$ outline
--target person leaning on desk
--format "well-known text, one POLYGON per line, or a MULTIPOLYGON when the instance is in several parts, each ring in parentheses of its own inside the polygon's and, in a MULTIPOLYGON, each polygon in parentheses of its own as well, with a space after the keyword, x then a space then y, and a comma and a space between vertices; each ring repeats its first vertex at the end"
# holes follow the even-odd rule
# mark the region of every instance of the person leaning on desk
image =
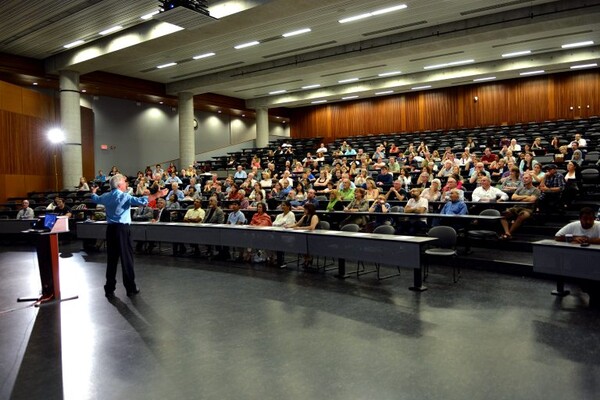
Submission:
POLYGON ((600 222, 595 221, 595 214, 594 210, 588 207, 585 207, 580 210, 579 217, 579 221, 572 222, 566 225, 555 234, 555 240, 561 242, 571 242, 577 244, 600 244, 600 222))
MULTIPOLYGON (((579 217, 579 221, 572 222, 566 225, 555 234, 555 240, 561 242, 570 242, 574 244, 579 244, 579 246, 587 246, 590 244, 600 244, 600 222, 595 221, 595 211, 589 207, 585 207, 580 210, 579 217)), ((596 281, 585 281, 581 283, 581 290, 589 294, 589 303, 591 307, 598 308, 600 305, 600 282, 596 281)), ((590 268, 594 268, 594 265, 590 265, 590 268)))

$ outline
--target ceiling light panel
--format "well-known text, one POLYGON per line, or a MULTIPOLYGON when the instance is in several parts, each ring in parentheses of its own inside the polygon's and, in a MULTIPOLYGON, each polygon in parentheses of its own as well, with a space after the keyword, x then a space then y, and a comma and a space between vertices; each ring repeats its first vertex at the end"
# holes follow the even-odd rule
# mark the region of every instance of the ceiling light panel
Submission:
POLYGON ((342 24, 356 21, 364 19, 375 16, 377 16, 389 13, 407 8, 408 7, 404 4, 394 6, 385 8, 349 17, 337 21, 342 24))

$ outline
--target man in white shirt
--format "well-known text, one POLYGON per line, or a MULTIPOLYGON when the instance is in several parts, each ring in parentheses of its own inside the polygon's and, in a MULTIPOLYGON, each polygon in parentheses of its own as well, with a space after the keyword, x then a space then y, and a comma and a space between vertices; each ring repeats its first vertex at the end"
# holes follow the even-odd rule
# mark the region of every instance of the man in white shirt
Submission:
MULTIPOLYGON (((422 189, 418 188, 412 188, 409 193, 410 198, 407 203, 404 209, 405 213, 423 214, 428 212, 428 200, 420 196, 422 189)), ((421 230, 427 229, 427 218, 409 218, 406 220, 401 222, 400 227, 402 233, 413 235, 421 230)))
MULTIPOLYGON (((593 208, 585 207, 580 210, 579 217, 579 221, 572 222, 566 225, 555 234, 555 240, 561 242, 569 241, 575 245, 600 244, 600 222, 595 221, 595 214, 593 208)), ((600 282, 596 281, 581 281, 581 290, 589 294, 589 303, 590 307, 596 308, 600 307, 600 282)), ((597 266, 589 264, 589 268, 593 268, 597 266)))
POLYGON ((575 136, 574 140, 568 145, 569 149, 573 147, 573 143, 577 143, 579 148, 584 148, 587 146, 587 142, 586 140, 582 138, 581 134, 577 133, 575 136))
POLYGON ((565 242, 567 239, 567 235, 571 235, 573 243, 580 244, 585 243, 596 244, 600 244, 600 222, 595 221, 595 215, 594 210, 588 207, 585 207, 580 210, 579 217, 579 221, 571 222, 560 229, 555 235, 555 241, 565 242))
POLYGON ((485 176, 480 176, 480 186, 475 189, 472 194, 472 202, 484 202, 505 201, 509 199, 508 194, 496 188, 491 186, 491 182, 489 177, 485 176))
POLYGON ((27 200, 23 200, 22 203, 22 208, 17 214, 17 219, 33 219, 34 217, 34 210, 29 207, 29 201, 27 200))

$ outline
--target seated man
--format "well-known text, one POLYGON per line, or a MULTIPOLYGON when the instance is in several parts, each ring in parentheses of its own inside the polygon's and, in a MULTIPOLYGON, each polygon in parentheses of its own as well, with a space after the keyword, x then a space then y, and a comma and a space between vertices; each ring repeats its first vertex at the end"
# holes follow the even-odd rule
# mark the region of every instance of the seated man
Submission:
POLYGON ((442 195, 441 200, 444 201, 449 201, 450 199, 450 195, 451 191, 456 189, 458 191, 459 195, 459 199, 460 201, 464 201, 464 191, 460 189, 458 189, 458 184, 456 178, 452 177, 447 178, 447 182, 442 191, 442 195))
MULTIPOLYGON (((170 213, 166 208, 166 200, 163 198, 158 198, 156 201, 157 208, 153 211, 153 217, 150 222, 154 223, 161 222, 171 222, 170 213)), ((148 241, 147 253, 151 253, 156 246, 154 241, 148 241)))
MULTIPOLYGON (((202 202, 200 199, 195 199, 194 202, 193 207, 187 210, 182 222, 189 223, 201 223, 203 220, 205 215, 205 211, 201 208, 202 202)), ((186 248, 184 244, 180 242, 179 246, 175 245, 174 250, 175 254, 186 254, 186 248)), ((198 256, 199 252, 198 245, 196 244, 191 245, 194 249, 194 254, 198 256)))
POLYGON ((395 200, 400 201, 405 200, 407 194, 406 190, 402 187, 402 181, 398 180, 395 180, 392 187, 390 188, 385 196, 386 201, 391 200, 395 200))
POLYGON ((354 199, 354 193, 355 189, 352 189, 350 179, 346 178, 342 180, 342 187, 339 191, 340 196, 342 201, 350 201, 354 199))
MULTIPOLYGON (((243 225, 247 223, 247 220, 245 216, 240 210, 240 202, 236 200, 230 204, 231 211, 227 218, 226 224, 231 225, 243 225)), ((217 259, 222 260, 228 260, 232 258, 237 261, 242 261, 242 249, 234 247, 230 249, 230 248, 226 246, 222 246, 218 251, 217 259), (235 255, 236 251, 238 252, 238 256, 235 255)))
POLYGON ((56 207, 51 212, 60 216, 66 216, 71 219, 72 215, 71 208, 65 204, 65 199, 58 197, 57 197, 55 201, 56 203, 56 207))
POLYGON ((504 233, 501 238, 506 240, 512 238, 512 234, 517 230, 526 219, 530 218, 534 210, 535 204, 541 193, 539 189, 533 186, 531 173, 525 173, 522 179, 522 183, 513 194, 511 198, 512 201, 521 202, 527 202, 532 204, 525 204, 509 208, 504 213, 501 223, 504 230, 504 233), (509 224, 512 219, 512 225, 509 224))
MULTIPOLYGON (((410 198, 407 203, 404 209, 405 213, 423 214, 428 212, 429 205, 427 199, 420 196, 422 191, 420 188, 412 188, 409 193, 410 198)), ((408 218, 400 223, 400 232, 403 233, 413 235, 421 230, 426 229, 427 225, 427 218, 408 218)))
POLYGON ((304 205, 308 203, 313 204, 317 210, 319 207, 319 202, 316 198, 316 191, 313 189, 309 189, 307 192, 307 196, 305 200, 299 201, 294 200, 290 203, 293 209, 294 210, 298 210, 300 211, 304 209, 304 205))
POLYGON ((175 182, 171 183, 171 191, 168 193, 167 198, 169 198, 173 195, 175 195, 178 201, 180 201, 184 199, 185 195, 183 191, 179 189, 179 184, 175 182))
MULTIPOLYGON (((566 225, 555 234, 555 240, 561 242, 569 240, 576 244, 582 244, 586 243, 593 244, 600 244, 600 223, 594 220, 595 214, 593 209, 587 207, 580 209, 579 217, 579 221, 572 222, 566 225)), ((596 307, 600 306, 598 302, 600 299, 600 282, 594 281, 581 284, 581 289, 589 294, 589 303, 591 307, 596 307)), ((596 267, 590 264, 590 268, 596 267)))
POLYGON ((565 180, 563 175, 557 171, 557 166, 554 164, 549 164, 542 167, 545 174, 538 187, 541 192, 539 199, 539 207, 541 211, 547 214, 551 212, 552 210, 557 209, 562 212, 565 208, 558 206, 560 205, 561 195, 565 187, 565 180))
MULTIPOLYGON (((462 191, 458 189, 454 188, 448 192, 449 194, 449 199, 440 212, 441 215, 468 215, 468 208, 464 200, 460 198, 462 191)), ((438 218, 434 218, 432 222, 433 226, 443 225, 450 226, 457 230, 464 228, 465 221, 459 221, 451 219, 450 221, 446 221, 443 219, 438 218)))
POLYGON ((483 175, 480 177, 480 181, 481 185, 474 190, 472 194, 472 202, 486 202, 505 201, 509 199, 506 193, 496 188, 491 186, 491 182, 489 177, 483 175))
POLYGON ((34 211, 33 209, 29 207, 29 201, 25 199, 25 200, 22 201, 22 207, 17 214, 16 220, 17 219, 33 219, 34 217, 34 211))
POLYGON ((388 167, 386 166, 382 166, 380 171, 376 178, 376 185, 379 186, 391 186, 393 182, 393 174, 389 173, 388 167))

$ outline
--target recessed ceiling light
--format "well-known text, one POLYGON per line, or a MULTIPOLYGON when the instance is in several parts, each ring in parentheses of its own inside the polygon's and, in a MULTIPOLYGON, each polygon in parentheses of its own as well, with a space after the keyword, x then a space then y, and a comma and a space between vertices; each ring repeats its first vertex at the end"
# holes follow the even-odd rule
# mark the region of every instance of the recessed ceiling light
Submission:
POLYGON ((117 26, 115 26, 100 32, 98 33, 101 35, 107 35, 113 33, 122 29, 123 29, 123 27, 119 25, 117 26))
POLYGON ((407 8, 405 4, 394 6, 365 13, 346 18, 342 19, 337 22, 341 23, 345 23, 359 20, 388 13, 399 10, 407 8))
POLYGON ((434 65, 425 66, 424 68, 425 70, 441 68, 462 65, 470 63, 473 63, 474 61, 473 59, 469 59, 467 60, 463 60, 446 63, 434 65))
POLYGON ((531 54, 531 51, 529 50, 524 50, 526 51, 521 51, 509 53, 503 54, 502 55, 503 58, 515 57, 518 56, 531 54))
POLYGON ((346 18, 338 21, 340 23, 345 23, 354 21, 367 18, 372 16, 372 14, 370 13, 365 13, 363 14, 362 14, 346 18))
POLYGON ((315 84, 311 85, 303 86, 302 89, 310 89, 317 88, 321 86, 320 84, 315 84))
POLYGON ((389 91, 376 92, 375 95, 384 95, 394 93, 394 91, 392 90, 387 90, 389 91))
POLYGON ((142 16, 140 18, 144 20, 146 20, 150 19, 155 15, 159 13, 159 10, 157 10, 155 11, 150 13, 142 16))
POLYGON ((220 110, 216 111, 219 113, 222 113, 222 111, 220 110))
POLYGON ((63 47, 68 49, 79 45, 84 43, 84 40, 78 40, 71 43, 64 45, 63 47))
POLYGON ((371 12, 371 15, 375 16, 380 15, 399 10, 407 8, 408 7, 404 4, 402 4, 400 5, 394 6, 378 10, 371 12))
POLYGON ((162 101, 160 101, 159 104, 161 104, 161 105, 165 103, 162 101))
POLYGON ((424 86, 420 86, 411 88, 411 90, 419 90, 431 88, 431 85, 426 85, 424 86))
POLYGON ((312 101, 311 104, 316 104, 325 103, 328 101, 326 100, 315 100, 317 101, 312 101))
POLYGON ((343 97, 342 100, 346 100, 358 98, 360 96, 356 95, 351 96, 343 97))
POLYGON ((285 33, 281 36, 285 37, 289 37, 298 35, 306 33, 311 32, 311 29, 309 28, 306 28, 302 29, 286 33, 285 33))
POLYGON ((350 79, 339 80, 338 83, 343 84, 341 83, 346 83, 358 81, 360 79, 358 78, 348 78, 350 79))
POLYGON ((249 42, 234 46, 235 49, 241 49, 253 46, 260 44, 260 42, 258 41, 251 41, 253 42, 249 42))
POLYGON ((588 64, 574 65, 569 68, 571 69, 577 69, 588 68, 597 67, 597 63, 590 63, 592 64, 588 64))
POLYGON ((543 70, 535 70, 533 71, 528 71, 520 73, 521 76, 524 76, 536 74, 540 74, 546 72, 543 70))
POLYGON ((247 115, 243 114, 242 113, 242 117, 245 117, 247 115))
POLYGON ((81 91, 82 93, 86 93, 88 91, 86 89, 82 89, 81 91))
POLYGON ((277 90, 275 91, 269 92, 269 95, 275 95, 279 94, 286 93, 286 90, 277 90))
POLYGON ((581 42, 566 44, 561 46, 563 49, 586 46, 595 44, 594 43, 593 41, 583 41, 585 42, 581 42))
POLYGON ((39 84, 37 82, 33 82, 33 85, 36 86, 39 84))
POLYGON ((157 66, 156 68, 160 69, 170 67, 178 64, 175 62, 171 62, 169 63, 157 66))
POLYGON ((194 60, 196 60, 200 59, 214 56, 216 54, 213 52, 208 52, 210 53, 206 53, 198 55, 193 57, 194 60))
POLYGON ((487 81, 496 79, 496 77, 494 76, 490 77, 488 77, 478 78, 473 80, 474 82, 487 81))
POLYGON ((392 72, 387 72, 378 74, 379 77, 384 77, 396 75, 401 74, 401 71, 390 71, 392 72))

